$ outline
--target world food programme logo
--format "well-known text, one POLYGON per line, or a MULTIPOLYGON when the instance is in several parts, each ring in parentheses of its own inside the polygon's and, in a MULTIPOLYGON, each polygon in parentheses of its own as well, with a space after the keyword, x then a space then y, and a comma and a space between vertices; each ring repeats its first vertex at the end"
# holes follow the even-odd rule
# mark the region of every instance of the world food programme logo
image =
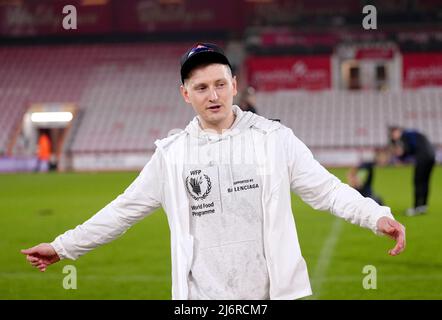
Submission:
POLYGON ((207 197, 211 190, 211 182, 209 177, 205 174, 201 174, 201 170, 194 170, 190 172, 190 175, 186 179, 186 187, 191 197, 195 200, 203 200, 207 197))

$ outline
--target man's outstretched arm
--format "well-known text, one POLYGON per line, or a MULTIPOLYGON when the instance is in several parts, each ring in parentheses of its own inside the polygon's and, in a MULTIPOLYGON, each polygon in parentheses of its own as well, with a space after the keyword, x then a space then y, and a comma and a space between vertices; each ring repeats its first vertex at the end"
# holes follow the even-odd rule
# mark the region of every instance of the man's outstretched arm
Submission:
POLYGON ((121 235, 131 226, 161 206, 162 182, 162 173, 161 156, 159 152, 155 152, 150 160, 133 183, 123 193, 88 220, 74 229, 70 230, 59 236, 51 243, 43 243, 31 248, 20 251, 25 254, 29 263, 42 271, 46 270, 47 266, 66 258, 75 259, 99 246, 107 243, 115 239, 121 235))
POLYGON ((388 252, 391 255, 396 255, 403 251, 405 247, 405 229, 400 223, 396 221, 391 213, 390 208, 378 205, 374 200, 364 197, 357 191, 346 184, 342 183, 339 179, 330 173, 314 159, 312 154, 305 144, 296 137, 291 130, 285 135, 289 142, 286 144, 288 154, 291 189, 297 194, 307 203, 317 210, 323 210, 330 211, 335 215, 342 218, 351 223, 370 229, 375 233, 379 235, 386 235, 392 238, 396 241, 396 246, 388 252))

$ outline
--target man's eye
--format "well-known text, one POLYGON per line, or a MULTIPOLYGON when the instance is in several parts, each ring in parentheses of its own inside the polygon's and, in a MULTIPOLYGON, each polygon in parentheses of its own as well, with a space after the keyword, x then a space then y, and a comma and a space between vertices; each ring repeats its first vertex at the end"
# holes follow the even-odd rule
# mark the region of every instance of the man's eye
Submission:
POLYGON ((218 87, 222 87, 226 84, 224 83, 220 83, 219 82, 218 87))

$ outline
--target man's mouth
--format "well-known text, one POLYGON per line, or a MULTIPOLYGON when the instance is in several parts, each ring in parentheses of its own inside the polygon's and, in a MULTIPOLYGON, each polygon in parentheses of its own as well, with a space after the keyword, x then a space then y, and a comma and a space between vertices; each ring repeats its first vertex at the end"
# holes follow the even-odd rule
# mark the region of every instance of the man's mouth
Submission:
POLYGON ((208 107, 209 110, 211 110, 215 111, 220 109, 221 107, 221 105, 216 105, 208 107))

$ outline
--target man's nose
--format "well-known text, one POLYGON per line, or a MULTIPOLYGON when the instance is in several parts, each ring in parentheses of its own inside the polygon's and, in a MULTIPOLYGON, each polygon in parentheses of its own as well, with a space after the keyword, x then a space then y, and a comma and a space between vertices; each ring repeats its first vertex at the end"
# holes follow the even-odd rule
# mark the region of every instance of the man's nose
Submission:
POLYGON ((212 88, 210 91, 210 101, 216 101, 218 99, 218 95, 215 88, 212 88))

